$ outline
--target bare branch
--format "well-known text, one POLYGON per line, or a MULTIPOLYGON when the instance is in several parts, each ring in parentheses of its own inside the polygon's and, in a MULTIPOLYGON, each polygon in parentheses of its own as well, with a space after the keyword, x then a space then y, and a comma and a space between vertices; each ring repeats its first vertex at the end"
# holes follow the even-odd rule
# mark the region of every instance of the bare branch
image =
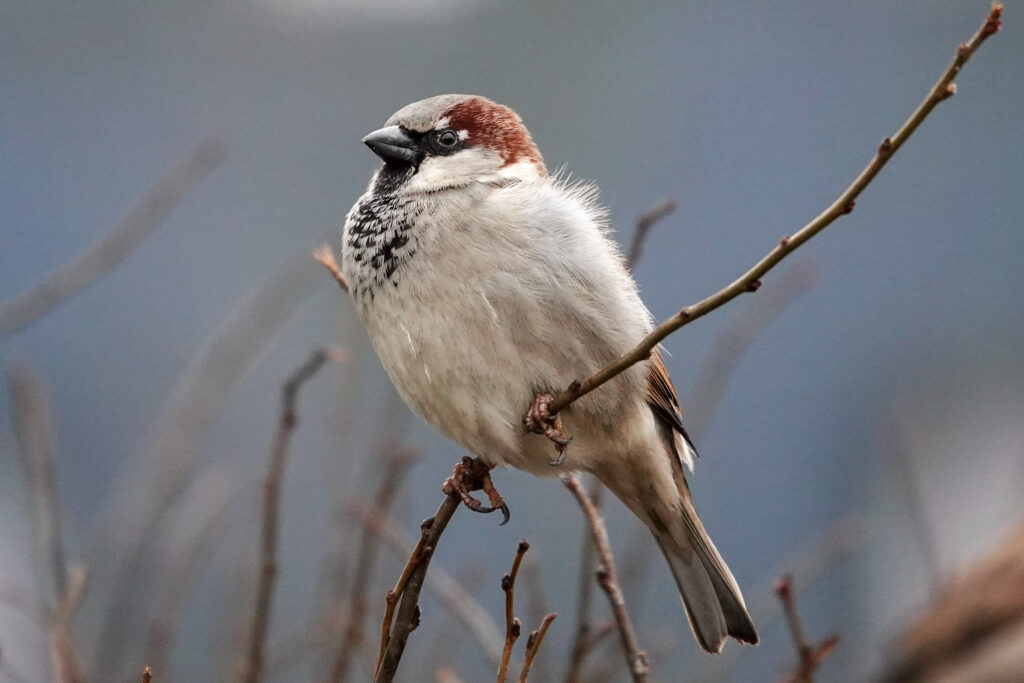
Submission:
POLYGON ((418 600, 430 561, 443 532, 461 502, 457 496, 447 494, 433 517, 423 522, 421 529, 422 535, 395 590, 389 594, 388 609, 392 610, 392 595, 395 602, 400 601, 393 629, 389 620, 390 615, 386 614, 382 634, 382 654, 374 679, 375 683, 387 683, 393 680, 403 653, 409 634, 418 626, 419 620, 418 600))
POLYGON ((813 683, 814 673, 821 664, 836 648, 838 641, 838 635, 829 635, 817 645, 812 645, 808 639, 796 607, 790 577, 786 576, 779 580, 776 586, 776 594, 782 604, 787 623, 799 657, 799 663, 796 671, 787 679, 787 683, 813 683))
MULTIPOLYGON (((342 635, 335 653, 333 666, 328 680, 337 683, 345 679, 353 655, 363 640, 363 623, 366 612, 366 597, 376 555, 376 537, 370 524, 365 524, 356 557, 358 562, 349 590, 347 618, 342 629, 342 635)), ((375 513, 385 516, 403 477, 415 455, 412 451, 403 449, 392 444, 385 447, 388 451, 382 477, 372 504, 375 513)))
POLYGON ((174 166, 150 188, 146 196, 99 241, 38 284, 0 305, 0 337, 25 327, 86 287, 102 275, 115 267, 162 221, 166 218, 185 195, 222 162, 224 155, 223 143, 212 139, 199 143, 188 152, 184 159, 174 166))
POLYGON ((505 595, 505 618, 506 628, 505 643, 497 676, 496 683, 505 683, 509 663, 513 647, 521 632, 521 624, 519 619, 514 616, 514 595, 515 583, 523 557, 529 548, 529 544, 525 538, 518 544, 516 554, 511 571, 502 577, 501 587, 505 595))
POLYGON ((526 683, 537 653, 550 625, 557 616, 557 614, 552 613, 545 616, 539 629, 531 632, 528 638, 524 662, 518 681, 520 683, 526 683))
POLYGON ((329 245, 325 243, 313 250, 313 257, 328 270, 342 290, 349 292, 348 284, 338 265, 333 251, 329 245))
MULTIPOLYGON (((503 638, 493 620, 484 608, 465 591, 453 577, 438 565, 426 577, 425 586, 457 619, 463 623, 478 643, 485 658, 496 668, 500 665, 503 638)), ((371 509, 366 506, 354 506, 354 510, 362 518, 368 529, 381 537, 389 547, 402 556, 413 542, 385 516, 377 509, 371 509)))
MULTIPOLYGON (((583 661, 596 640, 592 635, 593 626, 591 622, 590 605, 593 593, 594 578, 597 567, 596 549, 589 528, 589 524, 585 524, 581 548, 577 598, 577 622, 575 640, 571 651, 569 667, 566 676, 567 683, 583 683, 583 661)), ((593 477, 588 495, 596 510, 600 510, 603 486, 599 480, 593 477)))
POLYGON ((290 438, 297 424, 296 402, 299 388, 308 380, 327 362, 340 360, 343 356, 338 350, 322 348, 314 351, 310 356, 282 385, 282 402, 280 419, 275 436, 263 488, 261 571, 250 635, 248 657, 238 679, 243 683, 257 683, 262 673, 263 663, 263 649, 269 624, 275 574, 277 570, 276 559, 279 517, 280 495, 290 438))
POLYGON ((650 229, 657 222, 672 213, 676 207, 676 202, 671 199, 664 199, 639 216, 636 221, 634 232, 625 260, 625 264, 628 270, 632 271, 641 257, 644 244, 650 229))
POLYGON ((613 556, 602 516, 584 490, 579 480, 574 476, 563 477, 563 482, 577 500, 587 518, 600 562, 600 567, 597 573, 598 583, 607 595, 613 611, 630 672, 635 683, 641 683, 648 680, 648 667, 646 654, 639 649, 636 637, 626 609, 625 602, 616 575, 613 556))
POLYGON ((871 161, 833 203, 815 218, 792 235, 786 236, 756 264, 729 285, 700 301, 685 307, 676 314, 660 324, 632 350, 581 381, 575 381, 548 403, 547 408, 554 415, 633 365, 648 358, 657 345, 674 332, 717 309, 744 293, 758 290, 763 277, 782 260, 837 219, 853 211, 855 200, 935 107, 956 92, 952 82, 963 66, 988 36, 999 30, 1002 8, 1001 4, 995 3, 985 22, 968 42, 958 47, 953 61, 921 103, 895 134, 883 140, 871 161))
POLYGON ((37 575, 51 581, 52 593, 41 586, 43 595, 52 595, 52 600, 44 599, 41 606, 43 614, 52 613, 65 598, 68 580, 61 526, 61 507, 59 497, 53 443, 52 413, 48 396, 42 384, 28 368, 23 366, 10 366, 7 371, 7 380, 11 397, 12 421, 18 446, 17 451, 28 491, 34 539, 36 543, 37 575))

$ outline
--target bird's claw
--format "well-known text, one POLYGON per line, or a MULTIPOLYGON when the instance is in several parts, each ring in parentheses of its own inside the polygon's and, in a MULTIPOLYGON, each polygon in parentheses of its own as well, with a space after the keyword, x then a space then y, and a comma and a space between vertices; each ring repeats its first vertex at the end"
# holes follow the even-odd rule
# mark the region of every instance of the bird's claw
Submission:
POLYGON ((490 513, 500 510, 503 516, 503 520, 500 525, 506 525, 510 519, 510 509, 494 486, 490 476, 488 467, 478 460, 464 456, 454 468, 452 476, 448 477, 442 485, 442 491, 447 495, 456 495, 469 510, 480 513, 490 513), (472 496, 470 491, 481 489, 487 494, 490 505, 484 505, 472 496))
POLYGON ((538 393, 523 420, 524 427, 530 432, 544 436, 554 443, 557 453, 556 459, 550 462, 551 466, 560 466, 565 462, 567 448, 572 439, 563 432, 561 418, 558 413, 552 414, 548 406, 554 397, 548 393, 538 393))

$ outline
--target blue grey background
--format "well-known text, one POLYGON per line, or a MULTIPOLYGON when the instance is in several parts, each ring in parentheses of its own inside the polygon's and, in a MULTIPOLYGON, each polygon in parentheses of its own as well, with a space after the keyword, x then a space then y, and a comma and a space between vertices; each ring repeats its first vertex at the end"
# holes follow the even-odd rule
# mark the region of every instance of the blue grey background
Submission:
MULTIPOLYGON (((252 344, 253 362, 215 403, 211 430, 194 432, 196 464, 226 463, 231 501, 207 549, 165 680, 213 680, 238 666, 238 606, 255 570, 260 482, 276 418, 279 382, 317 345, 341 343, 353 358, 306 386, 284 492, 283 546, 272 642, 308 622, 333 593, 323 558, 338 548, 352 556, 359 523, 337 502, 368 498, 378 476, 373 453, 383 434, 403 439, 423 452, 398 496, 395 517, 409 531, 440 502, 439 485, 462 452, 399 408, 344 296, 305 254, 325 237, 332 240, 376 163, 358 140, 409 101, 445 92, 479 92, 519 111, 550 165, 598 183, 620 241, 628 240, 634 217, 662 197, 674 197, 680 208, 653 231, 635 277, 658 319, 720 288, 833 200, 916 105, 987 11, 985 2, 772 3, 389 1, 272 0, 147 3, 4 0, 0 13, 0 300, 13 296, 98 239, 192 143, 212 135, 226 142, 227 158, 119 268, 30 328, 0 340, 0 359, 33 367, 51 392, 68 545, 93 568, 93 587, 76 624, 85 663, 96 680, 115 680, 144 659, 134 627, 103 645, 101 621, 118 590, 113 567, 127 558, 98 552, 132 515, 124 482, 153 454, 159 423, 194 359, 259 283, 285 277, 287 323, 252 344)), ((820 535, 851 515, 862 540, 799 596, 811 634, 840 633, 840 648, 826 666, 828 680, 857 680, 883 665, 887 646, 927 598, 927 567, 894 451, 909 461, 945 575, 962 568, 1020 520, 1024 454, 1024 240, 1021 177, 1023 43, 1016 3, 1009 4, 1005 30, 984 46, 957 80, 959 93, 936 111, 845 217, 766 278, 763 288, 669 338, 667 364, 684 395, 728 326, 753 314, 792 267, 813 270, 814 286, 766 325, 740 359, 713 420, 697 427, 701 456, 692 484, 701 514, 751 602, 820 535)), ((521 536, 531 539, 550 609, 559 613, 539 663, 553 680, 563 670, 572 636, 581 518, 560 484, 500 471, 496 481, 513 508, 513 523, 458 513, 435 560, 465 580, 493 616, 501 615, 500 579, 521 536)), ((761 622, 763 645, 717 663, 698 651, 656 550, 617 503, 608 503, 610 533, 622 564, 641 551, 649 567, 626 595, 658 681, 779 678, 793 659, 788 634, 777 619, 761 622)), ((6 395, 0 398, 0 583, 31 585, 27 520, 6 395)), ((466 680, 485 680, 489 672, 472 643, 429 598, 401 680, 427 680, 445 662, 466 680)), ((0 604, 0 679, 9 665, 36 681, 48 677, 44 632, 0 604)), ((384 553, 373 581, 369 650, 384 592, 402 563, 384 553)), ((321 674, 331 654, 328 645, 277 678, 300 681, 321 674)), ((161 589, 158 582, 131 599, 152 605, 161 589)), ((607 639, 608 663, 621 667, 615 639, 607 639)))

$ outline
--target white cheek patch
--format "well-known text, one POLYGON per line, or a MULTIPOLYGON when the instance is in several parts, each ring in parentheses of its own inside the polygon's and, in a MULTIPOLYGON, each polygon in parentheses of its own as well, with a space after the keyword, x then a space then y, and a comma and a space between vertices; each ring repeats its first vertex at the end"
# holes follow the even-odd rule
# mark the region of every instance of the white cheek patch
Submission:
POLYGON ((445 156, 429 157, 421 163, 416 173, 409 180, 405 188, 410 192, 429 192, 447 188, 462 186, 475 182, 482 177, 494 175, 501 167, 503 162, 498 153, 480 148, 467 148, 445 156))
POLYGON ((457 134, 461 142, 465 140, 469 137, 469 133, 468 130, 462 129, 464 130, 459 130, 457 134))

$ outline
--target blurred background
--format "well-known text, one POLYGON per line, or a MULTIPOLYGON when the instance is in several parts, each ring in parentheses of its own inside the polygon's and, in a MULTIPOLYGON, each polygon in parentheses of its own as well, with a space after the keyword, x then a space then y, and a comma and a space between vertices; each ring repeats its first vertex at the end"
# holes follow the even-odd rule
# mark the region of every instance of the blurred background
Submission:
MULTIPOLYGON (((666 196, 679 208, 654 228, 635 273, 649 308, 659 320, 721 287, 833 200, 921 99, 989 9, 983 0, 937 3, 505 2, 481 0, 281 0, 166 2, 3 0, 0 35, 0 301, 10 300, 101 240, 190 149, 179 203, 125 259, 79 295, 0 339, 9 390, 0 395, 0 681, 53 681, 51 622, 36 606, 57 601, 32 522, 37 498, 17 454, 26 440, 52 451, 70 583, 86 571, 81 603, 66 625, 88 679, 130 682, 149 663, 160 681, 230 680, 240 669, 257 573, 261 484, 279 412, 281 382, 319 346, 341 346, 349 361, 324 368, 303 390, 282 493, 280 565, 268 644, 268 681, 322 680, 330 669, 351 602, 364 525, 352 506, 369 503, 396 452, 416 452, 388 496, 390 518, 410 537, 441 500, 439 486, 463 452, 407 412, 390 388, 347 298, 308 254, 322 240, 337 244, 341 222, 377 164, 359 140, 407 102, 445 92, 480 93, 520 112, 550 166, 598 182, 619 242, 628 243, 635 217, 666 196), (24 437, 26 405, 39 440, 24 437)), ((1024 509, 1024 248, 1022 175, 1024 43, 1012 4, 1004 30, 983 47, 957 80, 959 94, 938 108, 846 216, 767 277, 762 288, 669 338, 666 356, 702 454, 691 483, 701 516, 743 587, 763 643, 711 658, 696 647, 654 544, 616 501, 605 499, 609 528, 640 643, 649 653, 654 680, 773 680, 794 669, 795 655, 771 588, 782 574, 793 572, 798 605, 812 639, 839 633, 839 648, 822 666, 825 680, 865 680, 886 669, 901 634, 954 578, 1019 527, 1024 509)), ((561 680, 575 633, 582 517, 564 486, 501 470, 494 478, 512 509, 512 522, 458 512, 430 570, 444 569, 500 625, 504 597, 498 584, 523 536, 532 544, 519 598, 526 628, 535 628, 543 609, 558 612, 531 680, 561 680)), ((488 680, 494 671, 484 648, 428 590, 398 680, 429 681, 445 666, 462 680, 488 680)), ((405 561, 385 544, 378 546, 366 590, 365 646, 352 657, 350 680, 369 680, 383 600, 405 561)), ((588 659, 587 680, 628 680, 615 635, 600 641, 588 659)), ((607 602, 598 594, 590 607, 596 624, 607 619, 607 602)))

